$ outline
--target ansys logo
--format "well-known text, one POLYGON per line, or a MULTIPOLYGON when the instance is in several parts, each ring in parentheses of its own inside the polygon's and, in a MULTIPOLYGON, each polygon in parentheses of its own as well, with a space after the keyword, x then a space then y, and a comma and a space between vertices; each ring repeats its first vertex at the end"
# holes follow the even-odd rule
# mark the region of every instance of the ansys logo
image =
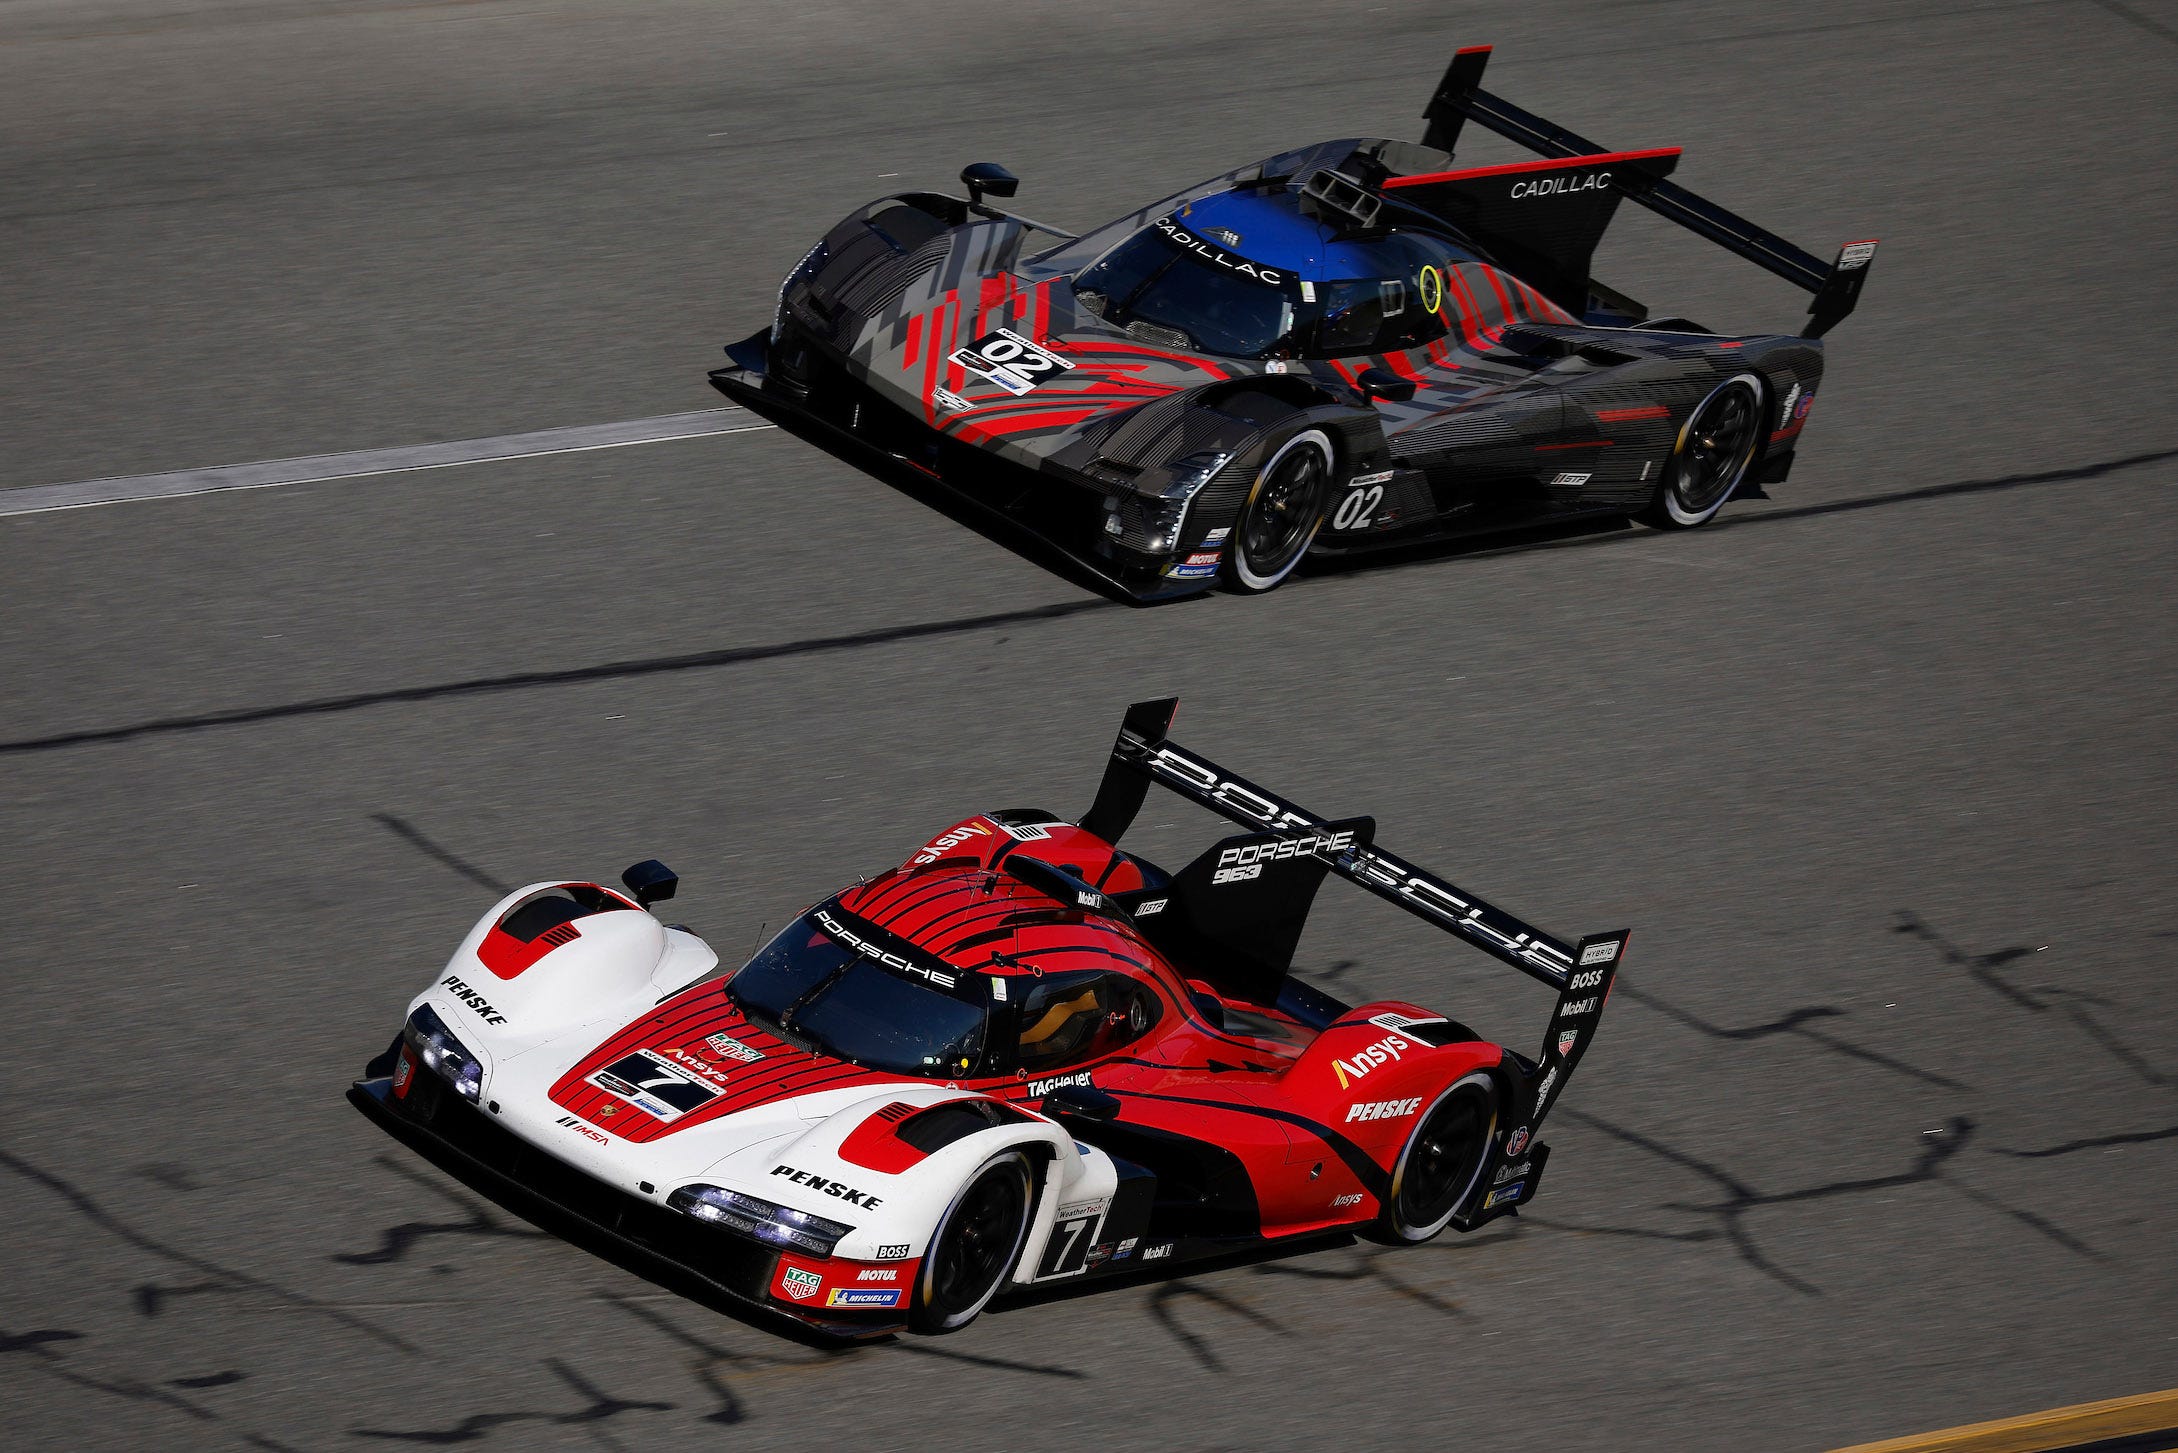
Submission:
POLYGON ((1350 1060, 1334 1060, 1334 1070, 1341 1090, 1348 1088, 1352 1082, 1363 1078, 1375 1068, 1398 1060, 1414 1043, 1398 1033, 1391 1033, 1355 1054, 1350 1060))

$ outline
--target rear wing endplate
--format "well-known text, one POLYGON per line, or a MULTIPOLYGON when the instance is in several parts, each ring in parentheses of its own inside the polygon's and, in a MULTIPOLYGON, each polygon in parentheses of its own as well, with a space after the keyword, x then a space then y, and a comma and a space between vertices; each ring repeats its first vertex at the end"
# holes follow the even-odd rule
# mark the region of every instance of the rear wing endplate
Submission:
MULTIPOLYGON (((1613 183, 1625 197, 1813 294, 1804 336, 1819 337, 1854 310, 1878 245, 1874 239, 1848 243, 1830 264, 1771 232, 1670 181, 1622 167, 1613 183)), ((1470 120, 1547 158, 1595 157, 1611 150, 1479 88, 1492 48, 1483 45, 1458 50, 1424 112, 1428 125, 1423 145, 1452 154, 1465 123, 1470 120)))

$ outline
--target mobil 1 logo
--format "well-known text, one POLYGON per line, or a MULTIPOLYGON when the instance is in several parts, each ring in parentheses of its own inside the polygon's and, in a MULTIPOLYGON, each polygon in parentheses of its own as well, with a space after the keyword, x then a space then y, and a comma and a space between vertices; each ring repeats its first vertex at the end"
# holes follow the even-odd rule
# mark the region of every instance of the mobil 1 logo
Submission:
POLYGON ((1029 393, 1041 383, 1073 368, 1073 364, 1005 328, 1000 328, 953 352, 949 360, 967 371, 975 373, 1017 396, 1029 393))

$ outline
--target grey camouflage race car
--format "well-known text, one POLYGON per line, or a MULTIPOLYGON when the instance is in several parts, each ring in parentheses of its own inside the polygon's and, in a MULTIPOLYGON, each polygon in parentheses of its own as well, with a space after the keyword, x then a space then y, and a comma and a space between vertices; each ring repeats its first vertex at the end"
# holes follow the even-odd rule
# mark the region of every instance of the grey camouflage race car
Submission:
POLYGON ((1459 51, 1429 104, 1424 142, 1345 138, 1290 151, 1211 179, 1077 237, 991 205, 1017 188, 1005 169, 981 162, 961 173, 969 197, 910 191, 874 201, 836 225, 786 277, 772 327, 726 348, 732 364, 709 375, 719 391, 790 427, 900 463, 1016 520, 1136 599, 1279 586, 1307 556, 1357 552, 1585 516, 1636 516, 1667 529, 1704 524, 1744 485, 1785 479, 1822 376, 1822 334, 1853 310, 1875 254, 1874 240, 1848 243, 1830 264, 1668 181, 1678 150, 1610 151, 1479 89, 1488 47, 1459 51), (1814 294, 1799 335, 1720 336, 1683 317, 1661 316, 1590 276, 1591 257, 1622 198, 1646 207, 1814 294), (1538 153, 1539 160, 1456 170, 1452 150, 1469 119, 1538 153))

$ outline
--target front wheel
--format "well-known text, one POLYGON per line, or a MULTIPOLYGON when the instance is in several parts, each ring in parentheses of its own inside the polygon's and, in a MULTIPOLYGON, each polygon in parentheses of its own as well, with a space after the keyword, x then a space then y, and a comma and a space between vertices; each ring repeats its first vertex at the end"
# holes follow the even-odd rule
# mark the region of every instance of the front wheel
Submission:
POLYGON ((1489 1074, 1477 1071, 1461 1078, 1432 1101, 1401 1152, 1376 1230, 1376 1239, 1394 1243, 1420 1243, 1440 1233, 1476 1187, 1497 1127, 1497 1089, 1489 1074))
POLYGON ((1332 490, 1334 454, 1330 441, 1321 429, 1306 429, 1285 440, 1263 465, 1235 523, 1223 568, 1227 587, 1243 593, 1263 593, 1281 584, 1299 564, 1323 523, 1332 490))
POLYGON ((932 1238, 916 1280, 908 1317, 911 1331, 934 1335, 958 1330, 972 1322, 996 1294, 1019 1255, 1026 1234, 1034 1182, 1026 1155, 1010 1150, 990 1160, 973 1175, 947 1209, 932 1238))
POLYGON ((1693 528, 1710 520, 1742 483, 1762 442, 1763 392, 1760 380, 1752 373, 1737 376, 1716 387, 1687 418, 1655 495, 1641 515, 1645 522, 1663 528, 1693 528))

